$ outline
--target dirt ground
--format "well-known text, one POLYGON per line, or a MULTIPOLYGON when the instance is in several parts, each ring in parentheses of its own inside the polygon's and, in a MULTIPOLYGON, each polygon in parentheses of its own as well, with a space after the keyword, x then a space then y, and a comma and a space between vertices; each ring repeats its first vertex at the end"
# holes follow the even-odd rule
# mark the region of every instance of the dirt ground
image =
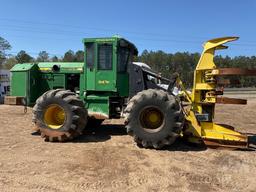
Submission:
MULTIPOLYGON (((106 122, 99 128, 89 132, 72 142, 64 143, 54 143, 44 142, 40 136, 31 135, 32 126, 30 109, 27 114, 23 114, 23 107, 0 105, 0 191, 48 191, 91 191, 203 191, 256 191, 256 151, 235 151, 215 149, 206 149, 188 145, 181 141, 177 141, 173 146, 160 150, 140 149, 133 142, 132 138, 127 135, 122 125, 110 125, 106 122)), ((256 120, 255 116, 256 98, 250 99, 247 106, 219 105, 217 109, 216 121, 237 127, 239 131, 256 133, 256 120)))

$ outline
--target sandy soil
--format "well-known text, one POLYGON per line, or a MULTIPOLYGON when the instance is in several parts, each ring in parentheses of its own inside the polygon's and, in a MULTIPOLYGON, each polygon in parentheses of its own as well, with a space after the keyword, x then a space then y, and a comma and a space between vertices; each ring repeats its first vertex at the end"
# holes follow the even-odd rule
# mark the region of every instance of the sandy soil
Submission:
MULTIPOLYGON (((68 191, 185 191, 256 191, 256 151, 236 151, 209 149, 189 146, 181 141, 177 141, 174 145, 163 150, 140 149, 133 142, 131 137, 126 135, 123 125, 111 125, 107 122, 99 128, 91 131, 72 142, 66 143, 54 143, 44 142, 40 136, 31 135, 31 130, 34 126, 31 122, 31 109, 24 115, 22 107, 0 105, 0 191, 68 191)), ((217 109, 216 121, 236 126, 239 131, 256 133, 256 120, 255 115, 256 99, 251 99, 247 106, 219 105, 217 109)))

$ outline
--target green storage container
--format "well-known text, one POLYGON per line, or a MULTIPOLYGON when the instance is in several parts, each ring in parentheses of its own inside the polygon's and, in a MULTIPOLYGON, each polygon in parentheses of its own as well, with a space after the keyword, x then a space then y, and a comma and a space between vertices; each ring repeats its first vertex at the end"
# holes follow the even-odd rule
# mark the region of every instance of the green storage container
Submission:
POLYGON ((11 96, 15 96, 24 97, 27 104, 28 105, 33 105, 40 94, 38 83, 40 79, 39 69, 37 64, 25 63, 23 64, 18 64, 13 67, 10 71, 11 71, 11 96))

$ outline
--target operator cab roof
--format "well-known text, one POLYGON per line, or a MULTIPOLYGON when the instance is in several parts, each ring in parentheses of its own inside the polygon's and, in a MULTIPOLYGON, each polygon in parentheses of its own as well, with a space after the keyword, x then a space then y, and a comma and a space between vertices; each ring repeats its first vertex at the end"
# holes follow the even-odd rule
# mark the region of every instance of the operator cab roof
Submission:
POLYGON ((138 53, 138 51, 135 45, 129 41, 119 36, 113 36, 111 37, 95 38, 85 38, 81 41, 84 43, 101 42, 123 42, 128 44, 128 46, 134 50, 134 55, 137 55, 138 53))

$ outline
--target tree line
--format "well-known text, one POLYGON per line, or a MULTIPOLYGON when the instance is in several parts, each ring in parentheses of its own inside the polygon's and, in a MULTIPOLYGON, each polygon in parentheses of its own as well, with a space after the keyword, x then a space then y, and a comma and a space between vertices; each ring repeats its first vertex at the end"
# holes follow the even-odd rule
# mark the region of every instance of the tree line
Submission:
POLYGON ((0 38, 0 68, 9 69, 11 69, 15 64, 20 63, 40 62, 83 62, 84 60, 84 51, 80 50, 79 50, 75 52, 73 50, 69 50, 65 53, 63 57, 58 57, 55 55, 51 57, 50 58, 50 54, 45 51, 40 51, 37 57, 32 57, 30 54, 23 50, 19 51, 16 55, 5 53, 8 51, 12 48, 9 42, 3 38, 1 36, 0 38))
MULTIPOLYGON (((174 53, 166 53, 160 50, 158 51, 152 51, 144 50, 140 55, 135 58, 136 61, 144 62, 145 63, 152 67, 153 70, 159 72, 165 77, 170 78, 174 72, 178 72, 186 86, 191 87, 193 83, 193 76, 194 70, 200 57, 199 53, 180 52, 174 53)), ((3 68, 9 69, 17 63, 40 62, 44 62, 48 61, 55 62, 84 62, 84 52, 81 50, 75 51, 69 50, 65 53, 63 57, 59 57, 55 56, 51 57, 49 55, 46 51, 41 51, 36 58, 29 55, 26 51, 22 50, 15 55, 7 55, 6 52, 12 48, 8 41, 0 37, 0 67, 3 68)), ((233 57, 217 55, 214 59, 215 63, 220 68, 227 67, 252 68, 256 68, 256 56, 239 56, 233 57)), ((233 82, 237 83, 229 86, 240 87, 256 87, 256 77, 250 77, 234 76, 229 78, 233 82)))
POLYGON ((45 51, 40 51, 37 57, 33 57, 23 50, 21 50, 15 55, 10 55, 6 57, 2 65, 2 67, 6 69, 10 69, 13 66, 18 63, 22 63, 41 62, 83 62, 84 60, 84 51, 80 50, 79 50, 75 52, 71 50, 69 50, 65 53, 63 57, 57 57, 55 54, 52 58, 48 55, 50 54, 45 51))
MULTIPOLYGON (((138 61, 146 63, 151 66, 153 70, 160 72, 164 77, 170 78, 174 72, 178 72, 182 80, 188 87, 192 87, 193 83, 193 77, 194 71, 198 62, 200 58, 200 53, 178 52, 173 54, 171 53, 166 53, 162 51, 150 51, 144 50, 141 55, 139 55, 137 59, 138 61)), ((217 55, 213 58, 215 63, 218 68, 241 68, 256 69, 256 56, 239 56, 233 57, 217 55)), ((256 87, 256 76, 231 76, 227 79, 229 79, 231 83, 228 87, 256 87)))

